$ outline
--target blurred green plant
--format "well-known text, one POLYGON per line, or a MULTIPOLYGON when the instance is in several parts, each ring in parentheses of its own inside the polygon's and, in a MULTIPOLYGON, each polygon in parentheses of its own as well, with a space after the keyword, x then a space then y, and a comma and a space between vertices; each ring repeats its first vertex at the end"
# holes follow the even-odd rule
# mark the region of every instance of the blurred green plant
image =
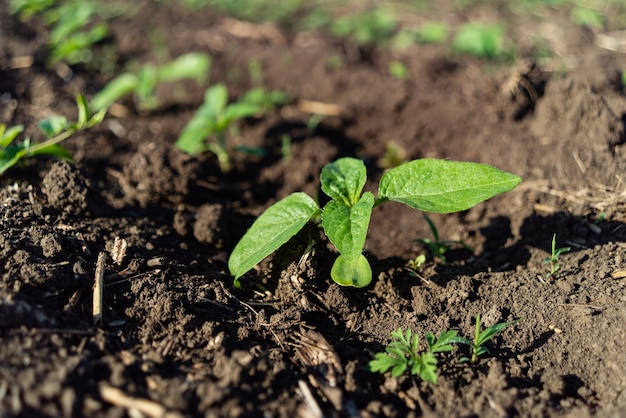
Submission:
POLYGON ((11 14, 17 14, 23 22, 36 15, 41 16, 46 26, 50 28, 48 39, 49 55, 46 61, 47 66, 52 67, 60 61, 70 65, 90 62, 93 58, 94 46, 108 36, 109 29, 107 20, 124 13, 130 13, 135 6, 118 2, 98 2, 91 0, 9 0, 9 10, 11 14))
POLYGON ((479 58, 498 59, 505 59, 511 55, 511 51, 507 51, 504 46, 504 28, 499 24, 468 23, 460 26, 453 40, 452 47, 455 51, 472 55, 479 58))
POLYGON ((392 13, 385 9, 379 8, 362 12, 355 14, 340 16, 331 22, 330 30, 333 35, 352 39, 359 45, 379 45, 391 39, 394 30, 397 24, 396 20, 392 13))
POLYGON ((570 13, 570 17, 573 22, 578 25, 583 26, 587 26, 591 28, 597 29, 601 29, 604 25, 605 18, 604 14, 597 9, 592 7, 588 7, 584 5, 580 4, 573 7, 570 13))
MULTIPOLYGON (((217 158, 222 172, 229 172, 231 167, 229 154, 230 150, 227 143, 227 130, 232 123, 251 116, 258 116, 266 112, 273 110, 275 106, 286 103, 290 98, 284 93, 276 91, 269 92, 262 88, 253 89, 241 96, 237 102, 228 104, 228 91, 225 85, 220 83, 207 89, 203 103, 197 110, 192 118, 183 129, 176 143, 177 147, 188 154, 195 155, 205 152, 212 152, 217 158)), ((259 151, 249 148, 241 147, 234 149, 249 153, 259 151)))
POLYGON ((449 28, 445 23, 441 22, 427 22, 422 25, 418 30, 417 35, 417 41, 421 43, 440 43, 446 41, 449 35, 449 28))
POLYGON ((408 78, 409 74, 407 67, 400 61, 392 61, 389 65, 388 70, 390 75, 395 78, 399 80, 405 80, 408 78))
POLYGON ((70 151, 58 144, 77 132, 90 128, 102 122, 105 115, 105 109, 95 113, 91 112, 84 96, 79 94, 76 98, 78 113, 77 121, 70 124, 64 116, 57 116, 38 121, 39 128, 48 139, 39 143, 32 143, 29 137, 20 142, 14 143, 19 134, 23 132, 24 126, 18 125, 7 129, 5 124, 0 124, 0 175, 24 159, 43 155, 55 157, 61 159, 71 160, 70 151))
POLYGON ((158 105, 158 100, 154 94, 155 88, 159 83, 172 82, 185 79, 195 80, 202 85, 208 77, 211 61, 208 55, 200 53, 188 53, 158 67, 148 63, 136 73, 123 73, 112 80, 99 92, 92 99, 90 107, 93 112, 108 108, 114 103, 124 97, 133 94, 135 95, 140 108, 147 109, 155 109, 158 105))

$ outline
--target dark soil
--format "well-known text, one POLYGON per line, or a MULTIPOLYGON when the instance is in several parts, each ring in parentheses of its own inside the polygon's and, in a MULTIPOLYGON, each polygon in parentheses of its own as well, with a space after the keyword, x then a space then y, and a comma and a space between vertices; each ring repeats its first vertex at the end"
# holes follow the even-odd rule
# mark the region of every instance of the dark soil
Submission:
MULTIPOLYGON (((144 6, 141 12, 111 24, 120 60, 155 61, 146 33, 157 28, 164 36, 169 57, 196 50, 212 55, 211 82, 226 81, 233 97, 252 87, 245 68, 254 60, 262 64, 264 86, 288 92, 294 100, 273 115, 245 121, 230 144, 265 147, 267 157, 234 154, 234 171, 222 176, 213 155, 190 158, 172 145, 202 99, 204 88, 188 82, 183 92, 167 86, 158 92, 163 103, 157 112, 138 111, 131 100, 121 102, 103 124, 65 142, 76 158, 71 164, 39 158, 2 176, 0 254, 0 416, 176 417, 181 416, 377 416, 534 417, 623 416, 626 412, 626 279, 618 273, 626 268, 625 140, 626 98, 618 77, 626 67, 626 55, 598 47, 593 31, 570 24, 565 11, 552 17, 564 35, 554 46, 563 62, 576 63, 559 72, 550 64, 521 61, 512 67, 455 55, 440 46, 412 46, 406 50, 366 49, 316 33, 296 33, 252 25, 235 31, 234 21, 208 11, 190 12, 175 6, 144 6), (432 216, 442 238, 465 241, 475 251, 450 250, 447 265, 429 260, 417 278, 409 273, 407 262, 426 250, 413 240, 431 235, 422 215, 396 203, 376 208, 365 248, 374 270, 374 282, 365 289, 340 288, 329 279, 329 263, 334 259, 323 237, 310 255, 301 258, 304 244, 296 240, 243 279, 243 289, 234 288, 227 269, 228 254, 249 225, 266 207, 294 191, 319 194, 318 171, 341 155, 363 158, 369 170, 368 189, 374 190, 383 170, 380 164, 391 141, 406 152, 406 158, 434 157, 491 164, 525 178, 518 188, 459 214, 432 216), (392 329, 409 328, 421 335, 453 328, 471 338, 475 314, 482 313, 485 325, 523 318, 489 343, 491 354, 472 366, 456 362, 469 352, 463 347, 441 357, 438 384, 369 373, 368 362, 388 343, 392 329), (95 270, 100 253, 105 255, 103 320, 94 324, 92 313, 95 270), (559 245, 573 248, 560 258, 562 269, 547 279, 545 259, 554 233, 559 245), (311 129, 305 100, 334 105, 340 114, 327 116, 311 129), (410 70, 406 81, 390 77, 387 66, 398 59, 410 70), (283 158, 280 153, 283 134, 292 136, 291 156, 283 158), (128 245, 125 254, 116 250, 115 239, 128 245)), ((0 123, 26 125, 28 134, 40 140, 35 121, 53 114, 76 115, 73 103, 76 92, 94 93, 108 81, 86 68, 74 68, 71 77, 45 68, 45 28, 35 19, 25 24, 8 15, 5 4, 0 5, 0 123), (15 66, 16 58, 34 56, 32 66, 15 66)), ((531 32, 543 28, 539 22, 514 16, 515 29, 531 32)))

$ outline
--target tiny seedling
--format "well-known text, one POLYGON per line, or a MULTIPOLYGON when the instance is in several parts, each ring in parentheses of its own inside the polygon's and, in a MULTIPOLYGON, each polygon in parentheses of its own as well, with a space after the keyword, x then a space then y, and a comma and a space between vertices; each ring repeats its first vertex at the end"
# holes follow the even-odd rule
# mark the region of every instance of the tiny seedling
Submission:
POLYGON ((188 53, 158 67, 150 64, 145 66, 136 73, 124 73, 113 79, 99 92, 91 100, 90 109, 94 112, 109 108, 114 103, 124 97, 132 94, 136 96, 140 107, 146 109, 153 109, 157 107, 158 102, 154 94, 155 88, 159 83, 172 82, 185 79, 195 80, 202 85, 208 74, 211 63, 209 55, 198 53, 188 53))
POLYGON ((239 279, 262 260, 282 246, 311 220, 319 220, 326 236, 339 252, 331 270, 331 278, 340 285, 359 287, 367 286, 372 281, 372 270, 363 252, 372 211, 375 206, 392 201, 402 203, 414 209, 428 212, 447 213, 465 210, 498 194, 511 190, 521 182, 521 178, 488 165, 432 159, 420 159, 411 161, 387 171, 380 180, 377 199, 372 192, 362 192, 368 176, 363 161, 352 158, 342 158, 323 167, 320 177, 322 191, 331 199, 322 209, 308 194, 300 192, 289 195, 268 208, 252 225, 235 247, 229 259, 228 265, 236 287, 240 286, 239 279))
POLYGON ((510 55, 510 51, 507 51, 504 46, 504 30, 502 26, 497 24, 493 25, 488 25, 477 23, 467 23, 460 27, 453 41, 453 49, 459 52, 469 54, 479 58, 498 59, 502 59, 510 55))
POLYGON ((431 254, 434 259, 440 259, 442 263, 446 263, 445 253, 454 245, 459 245, 465 248, 471 252, 474 250, 468 245, 461 241, 451 240, 439 240, 438 230, 430 218, 424 213, 423 215, 428 224, 434 239, 422 238, 415 240, 425 246, 431 254))
POLYGON ((392 340, 386 348, 384 353, 375 353, 375 359, 369 362, 369 371, 384 373, 391 369, 392 377, 398 377, 407 372, 427 382, 436 383, 437 379, 437 365, 438 361, 435 355, 437 353, 452 351, 455 347, 451 344, 462 342, 463 338, 457 336, 457 330, 443 331, 437 339, 432 332, 426 333, 427 350, 422 352, 419 351, 419 336, 408 329, 404 332, 400 327, 391 333, 392 340))
MULTIPOLYGON (((203 103, 197 110, 192 118, 183 129, 176 143, 177 147, 188 154, 195 155, 208 151, 213 153, 217 158, 222 172, 227 172, 231 170, 229 152, 226 139, 226 131, 232 123, 241 119, 261 114, 272 109, 277 105, 288 101, 287 95, 281 92, 269 92, 262 89, 253 89, 242 96, 237 102, 228 104, 228 91, 225 85, 220 83, 207 89, 203 103)), ((249 148, 241 149, 246 152, 256 151, 249 148)))
POLYGON ((478 357, 484 354, 488 354, 489 350, 483 345, 497 335, 507 327, 519 321, 520 319, 512 321, 500 323, 491 326, 482 331, 481 330, 481 316, 479 312, 476 317, 475 324, 475 333, 473 341, 463 337, 460 337, 456 342, 468 345, 471 347, 472 351, 471 357, 462 357, 459 361, 463 363, 467 362, 476 363, 478 357))
POLYGON ((546 278, 552 278, 558 270, 560 270, 561 266, 559 263, 559 258, 561 254, 569 252, 571 249, 571 247, 564 247, 556 249, 556 234, 554 234, 552 239, 551 246, 551 255, 544 260, 544 263, 550 263, 550 269, 546 274, 546 278))
POLYGON ((39 121, 39 127, 48 139, 39 143, 31 143, 30 138, 26 138, 22 142, 14 143, 14 141, 24 128, 20 125, 7 129, 5 125, 0 125, 0 175, 23 159, 44 155, 52 156, 57 158, 71 160, 71 155, 68 150, 58 144, 77 132, 83 130, 88 129, 103 121, 105 114, 105 109, 95 113, 91 113, 84 96, 79 94, 76 99, 78 110, 78 121, 69 124, 64 116, 53 117, 39 121))

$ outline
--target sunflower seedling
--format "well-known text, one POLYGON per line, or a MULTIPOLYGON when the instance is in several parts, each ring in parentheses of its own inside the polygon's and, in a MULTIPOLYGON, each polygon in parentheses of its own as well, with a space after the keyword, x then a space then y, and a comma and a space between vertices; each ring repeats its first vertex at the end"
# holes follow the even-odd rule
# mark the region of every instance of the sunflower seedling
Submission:
POLYGON ((472 247, 461 241, 451 240, 439 240, 438 230, 430 218, 424 213, 423 215, 428 224, 434 239, 424 238, 416 239, 415 241, 420 243, 426 247, 434 259, 440 259, 442 263, 446 263, 445 253, 454 245, 461 246, 473 253, 472 247))
POLYGON ((473 341, 463 337, 460 337, 456 342, 468 345, 471 347, 472 352, 471 357, 462 357, 459 361, 463 363, 467 362, 476 363, 479 356, 489 353, 489 350, 483 345, 497 335, 507 327, 519 321, 521 319, 496 324, 489 327, 482 331, 481 330, 481 316, 479 312, 476 317, 475 324, 475 333, 473 341))
POLYGON ((23 159, 44 155, 52 156, 57 158, 71 160, 70 151, 58 144, 77 132, 83 130, 88 129, 102 122, 105 115, 105 110, 95 113, 91 113, 84 96, 79 94, 76 99, 78 110, 78 118, 76 122, 70 123, 62 116, 57 116, 39 121, 39 127, 48 140, 38 143, 32 143, 29 137, 20 142, 14 143, 15 139, 25 129, 20 125, 7 129, 5 125, 0 125, 0 175, 23 159))
POLYGON ((211 63, 209 55, 198 53, 188 53, 158 67, 150 64, 145 65, 136 73, 124 73, 113 79, 99 92, 93 98, 90 104, 90 109, 95 112, 108 108, 114 103, 124 97, 133 94, 138 101, 139 107, 146 109, 153 109, 157 107, 158 101, 154 94, 155 88, 159 83, 172 82, 187 79, 196 80, 199 84, 203 83, 208 74, 211 63))
MULTIPOLYGON (((182 131, 176 143, 177 147, 188 154, 195 155, 208 151, 213 153, 217 158, 222 172, 227 172, 231 169, 229 153, 226 138, 226 131, 232 123, 238 120, 261 114, 288 100, 286 94, 279 92, 268 92, 262 89, 254 89, 243 95, 237 102, 228 104, 228 91, 225 85, 220 83, 209 88, 205 93, 204 101, 182 131)), ((261 150, 242 147, 237 149, 249 153, 257 153, 261 150)))
POLYGON ((320 177, 322 191, 331 199, 322 209, 308 194, 300 192, 289 195, 268 208, 252 225, 235 247, 229 259, 228 265, 236 287, 240 286, 239 279, 257 264, 284 244, 311 220, 320 221, 326 236, 339 252, 331 270, 331 278, 340 285, 359 287, 367 286, 372 281, 372 270, 363 252, 372 211, 375 206, 392 201, 402 203, 414 209, 428 212, 447 213, 465 210, 498 194, 511 190, 521 182, 520 177, 483 164, 432 159, 420 159, 411 161, 389 170, 382 176, 378 189, 378 198, 371 191, 363 192, 367 177, 364 162, 353 158, 342 158, 323 167, 320 177))
POLYGON ((556 234, 554 234, 552 239, 551 246, 551 255, 544 260, 544 263, 550 263, 549 270, 546 274, 546 278, 552 278, 558 270, 560 270, 561 266, 559 263, 559 258, 561 254, 569 252, 571 249, 571 247, 564 247, 556 249, 556 234))
POLYGON ((437 353, 452 351, 455 347, 451 344, 462 342, 462 337, 458 337, 456 330, 443 331, 437 339, 432 332, 426 334, 427 349, 423 352, 419 352, 419 337, 416 333, 414 336, 409 328, 404 333, 401 327, 391 333, 392 340, 386 348, 384 353, 376 353, 374 359, 369 362, 369 371, 384 373, 391 369, 392 377, 398 377, 407 372, 427 382, 436 383, 437 379, 437 365, 438 361, 435 355, 437 353))

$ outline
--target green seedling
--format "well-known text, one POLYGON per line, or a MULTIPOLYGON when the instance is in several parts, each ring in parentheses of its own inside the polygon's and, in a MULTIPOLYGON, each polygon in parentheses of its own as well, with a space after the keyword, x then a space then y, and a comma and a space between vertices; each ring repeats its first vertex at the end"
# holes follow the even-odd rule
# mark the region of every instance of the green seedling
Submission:
POLYGON ((402 62, 398 61, 394 61, 389 64, 388 72, 391 76, 399 80, 405 80, 409 77, 409 72, 406 66, 402 62))
POLYGON ((340 285, 359 287, 367 286, 372 281, 372 271, 369 263, 363 254, 364 246, 372 211, 375 206, 392 201, 402 203, 414 209, 427 212, 447 213, 465 210, 498 194, 511 190, 521 182, 521 178, 488 165, 432 159, 413 160, 387 171, 380 180, 377 199, 371 191, 363 192, 367 177, 366 168, 362 161, 352 158, 342 158, 323 167, 320 177, 321 190, 332 199, 322 208, 309 196, 303 192, 294 193, 271 206, 255 221, 236 246, 229 259, 228 265, 236 287, 240 286, 239 279, 257 264, 284 244, 311 220, 320 220, 326 236, 339 252, 331 270, 331 278, 340 285))
POLYGON ((50 68, 59 62, 64 62, 70 65, 90 62, 93 57, 94 46, 105 39, 109 31, 107 20, 129 8, 120 4, 104 4, 93 1, 77 0, 58 1, 54 0, 10 0, 9 5, 12 14, 18 14, 21 20, 26 20, 34 15, 38 15, 49 28, 48 45, 50 53, 47 59, 47 64, 50 68))
POLYGON ((204 83, 209 72, 211 61, 209 55, 198 53, 189 53, 181 56, 159 67, 149 64, 145 66, 137 73, 124 73, 113 79, 99 92, 93 98, 90 104, 90 108, 94 112, 109 108, 114 103, 126 96, 134 94, 138 100, 140 108, 151 109, 156 108, 158 103, 154 93, 156 87, 159 83, 172 82, 185 79, 195 80, 200 84, 204 83))
POLYGON ((390 39, 397 24, 395 17, 387 10, 380 8, 355 14, 342 16, 332 21, 330 29, 333 35, 340 37, 346 37, 352 39, 359 45, 379 45, 390 39))
POLYGON ((439 240, 438 230, 430 218, 424 213, 422 214, 428 224, 434 239, 422 238, 415 240, 425 246, 431 254, 434 259, 438 259, 445 264, 446 260, 445 253, 454 245, 458 245, 463 247, 472 252, 474 251, 470 246, 461 241, 451 240, 439 240))
POLYGON ((42 120, 38 123, 41 130, 48 139, 40 143, 31 143, 30 138, 26 138, 22 142, 14 143, 15 139, 25 129, 20 124, 7 130, 5 125, 0 125, 0 175, 23 159, 44 155, 52 156, 57 158, 71 160, 71 155, 68 150, 58 144, 77 132, 90 128, 102 122, 105 115, 105 110, 95 113, 91 113, 84 96, 78 95, 76 99, 78 110, 78 121, 69 124, 65 117, 59 116, 42 120))
POLYGON ((512 321, 500 323, 491 326, 482 331, 481 330, 481 316, 479 312, 476 317, 475 324, 475 333, 473 341, 463 337, 460 337, 456 342, 468 345, 471 347, 472 351, 471 357, 462 357, 459 361, 463 363, 467 362, 476 363, 478 357, 489 353, 489 350, 483 345, 504 330, 507 327, 519 321, 520 319, 512 321))
POLYGON ((508 54, 504 47, 504 31, 501 25, 488 25, 477 23, 469 23, 460 27, 453 41, 453 49, 459 52, 469 54, 480 58, 497 59, 501 59, 507 56, 508 54))
POLYGON ((431 332, 426 334, 427 350, 421 353, 419 349, 419 338, 417 334, 413 335, 409 328, 404 333, 401 327, 391 333, 392 340, 386 348, 384 353, 375 353, 375 359, 369 362, 369 368, 371 372, 386 373, 390 368, 392 377, 398 377, 405 373, 417 376, 426 382, 437 383, 437 366, 438 362, 435 353, 450 352, 455 348, 452 344, 461 342, 463 338, 457 336, 457 330, 443 331, 437 339, 431 332))
POLYGON ((571 247, 564 247, 556 249, 556 234, 554 234, 552 239, 551 246, 551 255, 544 260, 544 263, 550 263, 550 269, 546 274, 546 278, 552 278, 558 270, 560 270, 561 266, 559 263, 559 258, 561 254, 569 252, 571 249, 571 247))
MULTIPOLYGON (((206 90, 204 102, 184 128, 176 143, 177 147, 188 154, 195 155, 208 151, 213 153, 217 158, 222 172, 227 172, 231 170, 229 152, 226 139, 226 131, 233 122, 252 116, 257 116, 288 100, 287 96, 280 92, 268 92, 262 89, 254 89, 243 95, 238 102, 228 104, 228 90, 224 84, 218 84, 206 90)), ((249 153, 255 150, 247 148, 239 148, 243 151, 249 153)))

